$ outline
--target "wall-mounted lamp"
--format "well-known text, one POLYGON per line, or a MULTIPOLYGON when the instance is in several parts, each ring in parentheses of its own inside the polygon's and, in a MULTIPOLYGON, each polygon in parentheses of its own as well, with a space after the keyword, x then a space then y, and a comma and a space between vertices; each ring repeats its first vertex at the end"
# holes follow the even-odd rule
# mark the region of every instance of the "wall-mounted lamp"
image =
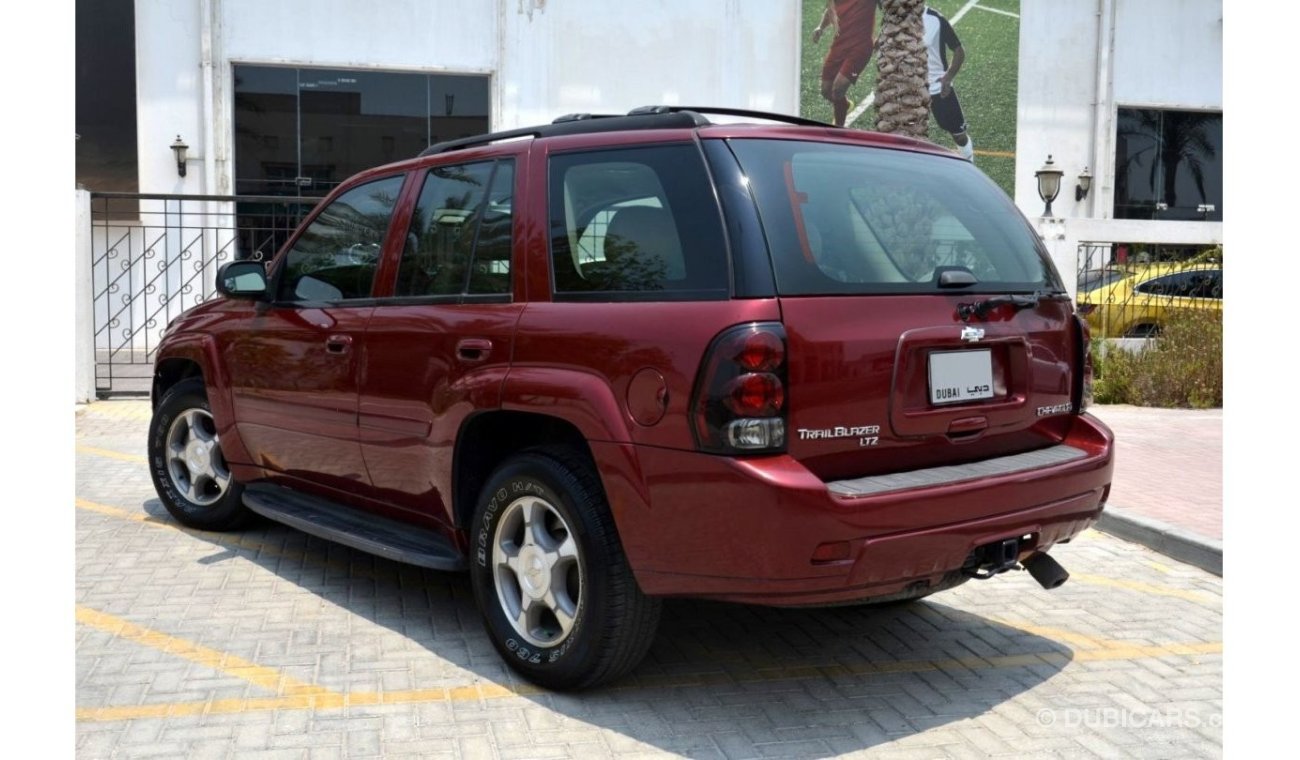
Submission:
POLYGON ((1076 186, 1076 201, 1080 201, 1087 197, 1091 184, 1092 178, 1086 166, 1078 176, 1078 183, 1076 186))
POLYGON ((1051 204, 1058 196, 1062 177, 1064 173, 1055 165, 1049 153, 1046 163, 1035 174, 1037 181, 1039 195, 1046 205, 1043 217, 1053 217, 1051 204))
POLYGON ((176 140, 169 146, 175 155, 177 163, 177 172, 180 177, 186 177, 186 154, 189 146, 182 141, 181 137, 177 135, 176 140))

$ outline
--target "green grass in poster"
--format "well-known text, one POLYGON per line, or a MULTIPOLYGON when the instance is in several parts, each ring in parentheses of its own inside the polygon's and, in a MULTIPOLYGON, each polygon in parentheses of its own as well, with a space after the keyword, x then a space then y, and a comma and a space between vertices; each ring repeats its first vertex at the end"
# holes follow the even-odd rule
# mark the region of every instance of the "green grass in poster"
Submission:
MULTIPOLYGON (((980 0, 976 4, 964 0, 936 0, 929 5, 951 20, 966 53, 966 60, 954 83, 962 104, 976 151, 976 164, 1010 195, 1014 190, 1014 166, 1019 39, 1019 0, 980 0)), ((813 45, 810 39, 826 5, 825 0, 803 0, 803 34, 800 89, 801 115, 829 122, 832 118, 831 106, 819 93, 822 61, 830 45, 830 34, 824 35, 819 45, 813 45)), ((875 55, 848 97, 860 105, 874 90, 876 71, 875 55)), ((951 137, 932 121, 929 139, 945 147, 954 147, 951 137)), ((861 129, 874 128, 875 108, 867 108, 850 126, 861 129)))

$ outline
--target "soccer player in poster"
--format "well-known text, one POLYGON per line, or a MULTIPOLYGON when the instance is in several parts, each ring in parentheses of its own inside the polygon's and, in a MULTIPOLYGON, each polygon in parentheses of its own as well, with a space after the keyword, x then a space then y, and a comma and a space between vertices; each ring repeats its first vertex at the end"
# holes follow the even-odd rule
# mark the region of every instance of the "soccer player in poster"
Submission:
POLYGON ((968 134, 968 127, 957 94, 952 83, 964 61, 965 53, 960 41, 948 20, 940 13, 927 6, 923 11, 924 37, 928 60, 928 79, 932 113, 940 127, 950 133, 961 155, 968 160, 973 160, 974 152, 973 141, 968 134), (950 66, 947 53, 952 50, 952 61, 950 66))
POLYGON ((812 42, 816 46, 827 26, 835 26, 836 33, 824 60, 821 75, 821 94, 833 107, 833 124, 843 126, 853 103, 847 96, 848 89, 855 83, 869 61, 872 52, 876 7, 876 0, 828 0, 820 22, 812 34, 812 42))

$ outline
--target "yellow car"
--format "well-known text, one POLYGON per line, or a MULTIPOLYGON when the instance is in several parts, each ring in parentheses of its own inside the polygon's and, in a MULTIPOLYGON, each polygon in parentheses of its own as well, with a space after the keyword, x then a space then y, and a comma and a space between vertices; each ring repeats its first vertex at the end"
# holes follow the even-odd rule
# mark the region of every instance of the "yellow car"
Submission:
POLYGON ((1148 337, 1158 334, 1170 309, 1207 309, 1222 313, 1223 280, 1221 264, 1185 264, 1167 263, 1139 265, 1130 270, 1129 276, 1089 291, 1078 293, 1078 312, 1086 317, 1093 335, 1104 337, 1148 337))

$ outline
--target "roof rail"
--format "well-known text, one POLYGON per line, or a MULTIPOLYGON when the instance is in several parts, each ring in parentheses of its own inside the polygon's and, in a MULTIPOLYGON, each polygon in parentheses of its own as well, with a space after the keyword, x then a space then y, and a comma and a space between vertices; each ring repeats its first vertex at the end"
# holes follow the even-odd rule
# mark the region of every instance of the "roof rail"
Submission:
POLYGON ((452 151, 485 145, 504 140, 526 137, 536 138, 577 134, 644 129, 690 128, 707 126, 712 123, 702 114, 715 114, 756 118, 804 126, 829 127, 833 125, 796 116, 743 109, 658 105, 638 107, 625 115, 579 113, 567 114, 554 120, 551 124, 496 132, 439 142, 427 148, 418 155, 424 157, 452 151))
POLYGON ((832 124, 801 117, 779 113, 754 110, 723 107, 691 106, 648 105, 636 108, 629 112, 629 116, 634 115, 681 113, 712 114, 755 118, 803 126, 809 126, 839 128, 832 124))
POLYGON ((551 124, 557 124, 575 121, 581 121, 593 119, 612 118, 619 116, 618 114, 593 114, 585 113, 572 113, 563 115, 553 120, 551 124))

